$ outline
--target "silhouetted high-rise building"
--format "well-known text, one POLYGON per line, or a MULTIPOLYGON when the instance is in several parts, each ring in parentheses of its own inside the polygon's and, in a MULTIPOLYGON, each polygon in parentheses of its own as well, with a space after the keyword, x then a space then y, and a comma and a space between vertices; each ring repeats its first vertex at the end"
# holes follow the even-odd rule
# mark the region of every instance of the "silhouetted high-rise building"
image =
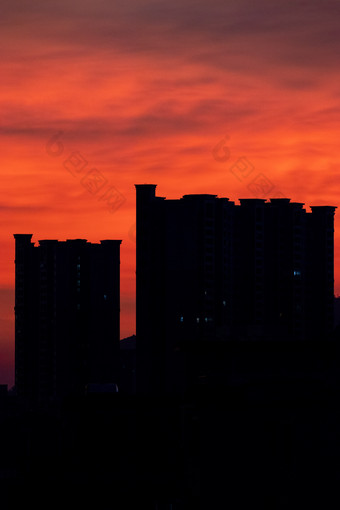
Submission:
POLYGON ((120 240, 105 240, 97 244, 92 244, 83 239, 68 240, 63 242, 55 240, 41 240, 38 247, 31 242, 32 234, 15 234, 16 247, 15 256, 16 273, 15 296, 15 383, 18 394, 37 401, 59 398, 69 395, 83 395, 86 385, 92 383, 115 383, 118 371, 120 295, 120 240))
POLYGON ((137 267, 137 318, 137 386, 140 391, 154 389, 170 391, 183 387, 184 359, 181 353, 186 347, 203 341, 248 340, 320 339, 328 336, 333 327, 334 267, 334 206, 312 207, 311 214, 302 208, 304 204, 291 202, 285 198, 267 200, 261 199, 240 199, 240 205, 215 195, 186 195, 178 200, 168 200, 155 194, 156 185, 136 185, 137 199, 137 267))

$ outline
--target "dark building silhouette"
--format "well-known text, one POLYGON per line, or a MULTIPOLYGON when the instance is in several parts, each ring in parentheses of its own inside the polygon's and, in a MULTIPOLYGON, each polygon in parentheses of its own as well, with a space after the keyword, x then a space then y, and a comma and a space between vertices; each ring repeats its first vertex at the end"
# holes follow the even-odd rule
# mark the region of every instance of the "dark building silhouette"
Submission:
POLYGON ((104 240, 97 244, 92 244, 83 239, 68 240, 63 242, 55 240, 42 240, 37 247, 31 241, 32 234, 16 234, 15 269, 15 380, 17 394, 37 402, 62 398, 67 395, 83 395, 88 384, 117 383, 120 325, 119 319, 120 307, 120 240, 104 240))
POLYGON ((334 299, 334 325, 335 331, 340 329, 340 296, 335 296, 334 299))
POLYGON ((215 195, 186 195, 178 200, 168 200, 155 194, 156 185, 136 185, 137 199, 137 262, 136 267, 137 319, 137 386, 140 391, 176 391, 185 387, 188 374, 188 361, 192 364, 194 359, 189 346, 197 346, 200 342, 234 340, 297 340, 320 339, 329 336, 333 329, 334 271, 334 214, 336 207, 326 206, 311 207, 312 212, 307 212, 301 203, 295 203, 285 198, 267 200, 261 199, 240 199, 240 205, 215 195))
POLYGON ((175 201, 155 196, 155 185, 137 185, 137 335, 119 341, 119 241, 104 241, 94 246, 84 240, 43 241, 35 248, 30 235, 16 235, 16 380, 18 393, 42 401, 52 397, 52 401, 37 406, 0 386, 0 480, 2 508, 18 508, 32 501, 35 508, 45 508, 49 497, 59 505, 131 509, 246 508, 277 509, 315 507, 334 508, 339 506, 339 461, 340 327, 330 334, 333 299, 333 207, 312 208, 311 214, 287 199, 257 200, 242 199, 240 206, 214 195, 189 195, 175 201), (116 387, 117 352, 120 347, 119 392, 116 387))
POLYGON ((132 334, 132 336, 125 338, 120 341, 120 376, 119 380, 120 382, 119 391, 131 395, 136 393, 136 336, 132 334))

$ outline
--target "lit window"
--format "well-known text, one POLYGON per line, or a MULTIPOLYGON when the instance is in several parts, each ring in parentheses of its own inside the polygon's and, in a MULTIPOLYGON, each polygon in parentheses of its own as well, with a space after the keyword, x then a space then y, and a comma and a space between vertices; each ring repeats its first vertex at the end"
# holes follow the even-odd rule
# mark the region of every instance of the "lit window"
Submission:
POLYGON ((180 318, 180 322, 183 322, 184 319, 182 315, 180 318))
POLYGON ((300 270, 294 270, 294 276, 300 276, 301 274, 300 270))
POLYGON ((104 294, 104 300, 107 300, 107 296, 108 295, 104 294))
POLYGON ((200 321, 200 319, 198 318, 196 318, 196 322, 199 323, 200 321))
POLYGON ((222 303, 223 303, 223 306, 226 306, 226 301, 224 299, 222 303))

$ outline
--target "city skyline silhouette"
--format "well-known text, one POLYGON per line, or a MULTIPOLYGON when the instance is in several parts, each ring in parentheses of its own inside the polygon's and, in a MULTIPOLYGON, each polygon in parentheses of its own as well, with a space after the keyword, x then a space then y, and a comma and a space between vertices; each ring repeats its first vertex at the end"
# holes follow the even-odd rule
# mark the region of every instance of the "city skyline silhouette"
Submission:
POLYGON ((2 1, 0 60, 0 157, 1 161, 0 238, 0 509, 61 507, 72 508, 176 510, 245 509, 277 510, 339 507, 340 413, 340 192, 338 128, 340 117, 339 72, 340 36, 340 4, 334 0, 295 1, 237 0, 115 0, 36 0, 32 2, 2 1))
MULTIPOLYGON (((14 283, 12 235, 16 232, 33 232, 37 239, 59 239, 86 238, 93 243, 107 238, 122 239, 122 338, 134 334, 135 222, 135 200, 134 183, 157 182, 159 193, 172 200, 189 193, 217 194, 233 201, 243 198, 289 197, 293 201, 316 205, 337 205, 339 195, 337 125, 339 98, 337 93, 338 7, 334 2, 295 3, 292 7, 280 2, 242 0, 238 3, 198 2, 194 10, 190 0, 174 1, 171 5, 160 0, 157 9, 150 0, 130 0, 125 6, 104 0, 100 4, 60 1, 55 5, 37 0, 35 9, 30 5, 13 2, 5 6, 2 13, 4 25, 1 67, 1 103, 3 118, 1 134, 2 180, 1 208, 3 221, 0 231, 2 262, 0 270, 0 382, 14 385, 14 283)), ((340 295, 340 220, 335 215, 335 294, 340 295)))
POLYGON ((156 195, 155 184, 137 184, 136 193, 137 334, 119 342, 120 240, 107 239, 95 244, 80 238, 63 241, 44 239, 36 247, 30 234, 14 234, 16 283, 16 390, 0 387, 0 436, 6 439, 0 470, 5 476, 0 482, 9 505, 8 480, 15 491, 14 504, 22 504, 21 494, 34 494, 34 480, 37 475, 43 485, 36 504, 45 505, 47 490, 73 504, 94 501, 129 509, 141 504, 153 509, 205 508, 217 505, 245 508, 255 499, 262 508, 299 508, 303 502, 332 502, 338 489, 333 464, 340 452, 337 433, 340 416, 337 400, 340 389, 340 329, 334 327, 334 206, 313 207, 310 213, 287 198, 241 199, 239 205, 211 194, 192 194, 173 201, 156 195), (310 479, 314 479, 314 489, 306 493, 310 479), (252 490, 239 493, 244 483, 252 490))
MULTIPOLYGON (((135 228, 136 230, 135 223, 128 233, 127 239, 123 239, 123 247, 126 242, 131 242, 135 241, 135 228)), ((254 202, 255 204, 258 200, 259 203, 267 203, 271 202, 269 197, 265 199, 258 199, 250 198, 246 200, 242 199, 239 199, 240 205, 243 200, 245 204, 247 200, 250 203, 254 202)), ((14 360, 13 358, 12 366, 6 367, 10 370, 8 371, 13 373, 13 376, 9 379, 13 381, 13 382, 9 384, 9 381, 3 380, 2 383, 7 384, 12 387, 14 383, 14 360)), ((129 313, 130 322, 134 323, 133 311, 129 313)), ((126 329, 125 331, 125 335, 121 333, 120 338, 121 339, 125 338, 130 335, 126 335, 126 329)), ((315 207, 315 211, 318 209, 323 210, 321 209, 326 208, 326 206, 319 206, 315 207)), ((290 199, 284 198, 280 198, 279 201, 281 200, 281 204, 290 199)), ((130 329, 129 332, 134 335, 137 331, 134 329, 130 329)), ((334 296, 335 300, 333 305, 336 306, 336 296, 334 296)), ((135 284, 134 277, 131 283, 135 284)), ((124 265, 124 258, 121 263, 124 265)), ((210 195, 216 197, 218 195, 210 195)), ((229 203, 235 203, 230 201, 229 201, 229 203)), ((305 206, 303 202, 302 207, 305 206)), ((308 212, 307 215, 311 215, 308 212)), ((133 298, 133 302, 134 300, 136 298, 133 298)), ((331 211, 331 206, 327 206, 330 207, 331 211)), ((13 318, 14 320, 14 313, 13 318)), ((336 210, 336 205, 335 208, 336 210)), ((336 219, 336 214, 335 217, 336 219)), ((64 237, 66 236, 61 236, 64 237)), ((14 311, 14 306, 13 309, 14 311)))

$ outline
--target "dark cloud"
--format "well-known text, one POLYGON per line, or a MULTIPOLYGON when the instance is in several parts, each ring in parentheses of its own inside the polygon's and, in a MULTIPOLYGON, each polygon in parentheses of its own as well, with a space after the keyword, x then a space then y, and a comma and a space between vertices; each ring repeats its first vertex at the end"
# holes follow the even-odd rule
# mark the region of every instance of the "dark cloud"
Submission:
MULTIPOLYGON (((123 52, 128 54, 153 56, 187 61, 200 59, 210 66, 236 68, 249 66, 252 62, 259 66, 294 66, 313 69, 336 65, 340 52, 340 38, 339 33, 340 5, 338 1, 303 1, 237 0, 228 1, 185 0, 161 1, 139 0, 121 1, 81 1, 69 2, 63 1, 5 2, 2 13, 4 26, 18 38, 24 37, 72 47, 76 53, 81 47, 91 51, 123 52), (20 28, 20 33, 15 31, 16 27, 20 28)), ((44 43, 39 50, 44 53, 44 43)))
POLYGON ((154 105, 145 108, 143 113, 131 115, 120 112, 114 116, 110 115, 110 108, 107 116, 98 116, 69 118, 65 117, 49 118, 48 112, 41 112, 40 118, 23 121, 24 116, 18 108, 11 122, 0 127, 0 135, 11 137, 21 137, 26 140, 30 139, 45 140, 46 144, 56 136, 58 141, 64 144, 78 142, 105 140, 115 137, 123 138, 136 136, 143 137, 166 135, 204 132, 208 126, 213 126, 220 118, 227 119, 229 123, 257 118, 259 107, 248 105, 238 106, 233 104, 231 100, 214 98, 206 99, 197 98, 194 102, 188 104, 183 102, 179 99, 170 101, 155 101, 154 105))

